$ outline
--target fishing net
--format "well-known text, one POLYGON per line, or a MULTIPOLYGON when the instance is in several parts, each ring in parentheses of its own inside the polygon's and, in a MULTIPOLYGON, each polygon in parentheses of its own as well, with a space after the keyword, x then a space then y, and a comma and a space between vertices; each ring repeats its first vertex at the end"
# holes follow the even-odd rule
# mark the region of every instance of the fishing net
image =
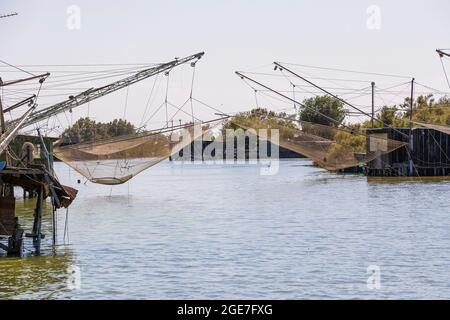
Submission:
POLYGON ((423 122, 417 121, 412 121, 413 123, 421 126, 427 128, 436 130, 444 133, 450 135, 450 127, 448 126, 441 125, 437 124, 423 122))
POLYGON ((55 147, 54 154, 57 158, 63 161, 92 182, 102 184, 111 185, 122 184, 144 170, 177 153, 196 139, 202 136, 222 123, 222 119, 205 122, 192 124, 175 128, 169 128, 133 135, 124 136, 106 140, 55 147))
MULTIPOLYGON (((245 129, 254 129, 259 134, 261 129, 277 129, 279 137, 278 145, 308 157, 321 167, 330 171, 335 171, 358 166, 371 161, 384 154, 389 153, 407 144, 405 142, 389 139, 385 133, 367 134, 356 130, 352 132, 329 126, 305 122, 281 121, 274 119, 245 118, 241 117, 234 117, 231 121, 236 125, 245 129)), ((269 133, 264 133, 264 137, 268 134, 269 133)))

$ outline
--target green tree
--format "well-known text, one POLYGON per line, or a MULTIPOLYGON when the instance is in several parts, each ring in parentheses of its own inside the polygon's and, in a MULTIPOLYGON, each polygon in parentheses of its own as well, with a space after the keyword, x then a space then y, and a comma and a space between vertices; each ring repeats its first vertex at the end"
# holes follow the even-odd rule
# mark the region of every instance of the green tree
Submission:
POLYGON ((125 120, 121 119, 114 119, 113 121, 108 123, 106 126, 107 133, 110 137, 126 135, 133 134, 135 131, 135 127, 129 122, 125 120))
POLYGON ((84 142, 89 142, 121 136, 128 135, 136 133, 136 128, 128 121, 121 119, 116 119, 108 123, 97 122, 87 117, 85 118, 81 118, 69 128, 64 131, 60 137, 64 144, 74 144, 84 142))
POLYGON ((295 115, 289 115, 284 112, 278 112, 271 111, 265 108, 258 107, 246 112, 241 112, 235 115, 231 120, 227 121, 224 125, 224 129, 235 129, 239 128, 238 122, 238 120, 247 120, 250 124, 252 120, 257 121, 263 120, 267 121, 272 124, 282 126, 291 127, 291 128, 295 127, 295 115))
MULTIPOLYGON (((414 101, 413 106, 413 121, 426 122, 441 125, 450 125, 450 99, 447 97, 442 97, 436 101, 432 94, 424 96, 422 95, 417 97, 414 101)), ((408 128, 409 124, 411 106, 410 105, 410 98, 405 98, 403 104, 388 106, 383 106, 377 114, 376 118, 381 121, 375 121, 375 126, 378 127, 388 126, 408 128)), ((371 128, 371 122, 368 120, 362 124, 362 127, 367 128, 371 128)))
POLYGON ((376 121, 376 125, 379 127, 391 126, 394 125, 396 117, 397 117, 397 109, 394 105, 394 107, 383 106, 380 111, 377 115, 376 118, 380 121, 376 121))
POLYGON ((330 126, 337 126, 341 124, 344 120, 346 115, 346 111, 342 102, 334 97, 328 96, 316 96, 316 97, 305 99, 302 103, 307 107, 303 107, 300 111, 300 119, 303 121, 330 126), (322 116, 325 115, 326 117, 322 116))

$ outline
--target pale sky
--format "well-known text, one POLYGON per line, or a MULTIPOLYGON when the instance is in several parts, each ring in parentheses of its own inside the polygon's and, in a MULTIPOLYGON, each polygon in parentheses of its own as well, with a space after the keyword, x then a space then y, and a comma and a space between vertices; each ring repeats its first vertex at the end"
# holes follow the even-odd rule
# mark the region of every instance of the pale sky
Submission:
MULTIPOLYGON (((18 16, 0 19, 1 50, 0 59, 16 65, 128 63, 160 62, 202 51, 207 52, 197 67, 194 95, 226 112, 251 109, 255 104, 254 93, 233 73, 237 70, 256 70, 260 72, 273 72, 272 61, 286 61, 300 64, 414 76, 419 82, 449 92, 435 48, 450 48, 450 2, 446 0, 389 1, 385 0, 311 1, 275 0, 243 1, 196 0, 184 1, 118 1, 56 0, 50 1, 0 0, 0 14, 19 12, 18 16), (75 4, 81 10, 79 31, 67 28, 67 7, 75 4), (380 29, 372 30, 367 27, 367 8, 375 4, 380 10, 380 29)), ((96 119, 107 121, 124 113, 125 90, 112 97, 91 104, 90 111, 96 119)), ((152 80, 143 84, 130 89, 125 116, 134 122, 140 121, 152 80)), ((184 74, 178 78, 188 88, 190 68, 184 68, 184 74)), ((14 75, 0 70, 3 80, 8 80, 14 75)), ((86 107, 81 107, 72 117, 86 113, 86 107)), ((181 96, 172 99, 184 100, 181 96)))

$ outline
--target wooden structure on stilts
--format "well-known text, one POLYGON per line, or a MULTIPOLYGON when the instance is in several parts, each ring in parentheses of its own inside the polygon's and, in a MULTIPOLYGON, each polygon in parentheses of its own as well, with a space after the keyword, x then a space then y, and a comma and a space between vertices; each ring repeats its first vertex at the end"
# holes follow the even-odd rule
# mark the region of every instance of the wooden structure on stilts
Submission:
POLYGON ((59 208, 67 208, 75 198, 77 193, 76 189, 61 185, 55 177, 49 172, 45 166, 32 166, 25 168, 7 167, 0 171, 0 180, 2 185, 3 193, 0 197, 0 238, 7 239, 7 245, 0 243, 0 249, 4 249, 8 255, 16 255, 20 254, 23 240, 24 231, 19 223, 18 217, 15 216, 15 198, 13 194, 4 195, 7 189, 11 190, 11 187, 20 187, 26 190, 32 191, 37 194, 36 205, 34 211, 34 220, 32 229, 30 233, 25 233, 25 237, 33 239, 33 245, 36 253, 40 253, 41 241, 44 236, 41 231, 44 202, 46 198, 50 198, 54 209, 52 218, 53 226, 53 241, 56 241, 55 211, 59 208))
MULTIPOLYGON (((38 123, 58 114, 72 109, 151 77, 160 74, 166 74, 179 65, 190 63, 191 67, 195 67, 195 63, 203 56, 205 52, 200 52, 193 55, 148 67, 122 79, 97 88, 91 88, 54 105, 39 110, 35 110, 37 96, 30 97, 14 105, 4 109, 0 102, 0 123, 1 127, 0 146, 0 156, 5 151, 5 160, 0 162, 0 241, 7 238, 7 244, 0 243, 0 249, 6 250, 8 254, 17 254, 21 252, 24 231, 20 226, 18 219, 15 215, 15 206, 14 187, 20 187, 31 195, 37 196, 33 227, 31 232, 24 235, 32 238, 36 252, 40 253, 40 246, 43 235, 41 231, 43 208, 43 204, 46 198, 50 197, 53 207, 53 242, 56 243, 56 232, 55 209, 69 206, 76 196, 77 190, 60 184, 53 174, 51 154, 45 150, 46 162, 40 165, 32 164, 32 160, 26 161, 33 157, 25 154, 19 159, 20 167, 12 165, 8 150, 10 142, 14 139, 19 129, 38 123), (4 113, 27 104, 31 107, 22 118, 13 119, 7 122, 4 118, 4 113)), ((0 81, 0 87, 7 86, 38 78, 40 84, 39 93, 44 81, 51 74, 32 75, 31 77, 5 82, 0 81)), ((41 144, 45 149, 45 144, 38 130, 41 144)), ((157 136, 153 132, 150 136, 157 136)))
MULTIPOLYGON (((39 138, 43 144, 46 160, 45 164, 37 165, 33 164, 32 148, 24 148, 25 152, 20 159, 21 167, 14 166, 9 151, 9 146, 36 106, 34 102, 24 115, 13 125, 7 126, 4 119, 4 111, 1 99, 0 100, 0 123, 1 127, 0 146, 0 155, 4 154, 4 161, 0 161, 0 242, 0 249, 6 250, 7 255, 21 255, 24 237, 32 238, 35 253, 39 254, 41 249, 41 241, 44 237, 41 230, 42 225, 44 202, 47 197, 51 199, 53 210, 53 242, 56 243, 56 228, 55 217, 56 209, 63 207, 68 207, 75 198, 77 193, 75 189, 61 185, 53 174, 53 169, 51 165, 50 156, 45 147, 44 141, 38 129, 39 138), (34 210, 34 220, 31 232, 26 233, 20 224, 15 212, 16 199, 14 193, 16 187, 20 187, 29 192, 37 195, 36 206, 34 210)), ((0 80, 0 87, 38 78, 41 85, 49 73, 37 76, 33 76, 26 79, 11 81, 5 83, 0 80)), ((15 107, 11 105, 8 109, 15 107)))

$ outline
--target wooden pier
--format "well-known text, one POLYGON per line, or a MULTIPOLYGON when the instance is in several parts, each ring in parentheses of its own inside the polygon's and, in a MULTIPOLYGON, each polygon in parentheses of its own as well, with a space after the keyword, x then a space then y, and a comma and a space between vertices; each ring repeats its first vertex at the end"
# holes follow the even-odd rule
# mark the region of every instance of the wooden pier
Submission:
POLYGON ((7 255, 21 255, 24 237, 33 238, 33 246, 36 254, 40 254, 41 241, 45 236, 41 231, 43 215, 43 206, 46 198, 50 198, 53 210, 52 215, 53 237, 53 243, 56 243, 56 210, 63 207, 67 208, 76 197, 77 190, 66 186, 61 185, 53 173, 53 168, 52 155, 48 151, 46 144, 51 144, 51 141, 42 137, 38 130, 39 136, 33 138, 34 144, 29 141, 31 137, 25 137, 27 141, 24 141, 24 136, 18 136, 9 147, 10 152, 16 154, 13 149, 15 147, 22 150, 20 154, 20 159, 14 159, 6 153, 4 161, 0 161, 0 239, 7 243, 0 242, 0 249, 6 250, 7 255), (36 197, 36 206, 34 210, 34 218, 32 230, 26 234, 20 223, 19 219, 15 213, 15 202, 16 204, 15 191, 16 186, 22 188, 24 197, 28 194, 29 196, 36 197), (35 147, 36 142, 40 142, 40 148, 35 147), (40 150, 37 154, 33 151, 40 150))
POLYGON ((0 171, 0 182, 2 194, 0 196, 0 239, 6 240, 7 244, 0 243, 0 248, 6 251, 8 255, 21 255, 24 236, 33 239, 33 245, 36 253, 40 254, 41 240, 46 236, 41 232, 43 209, 43 205, 46 198, 50 198, 53 206, 53 237, 55 242, 55 217, 56 209, 69 206, 75 198, 77 193, 76 189, 61 185, 55 177, 42 165, 33 165, 26 168, 7 167, 0 171), (26 233, 20 224, 19 218, 15 214, 15 204, 14 187, 20 187, 26 190, 36 193, 37 197, 36 206, 34 212, 34 220, 31 232, 26 233))

